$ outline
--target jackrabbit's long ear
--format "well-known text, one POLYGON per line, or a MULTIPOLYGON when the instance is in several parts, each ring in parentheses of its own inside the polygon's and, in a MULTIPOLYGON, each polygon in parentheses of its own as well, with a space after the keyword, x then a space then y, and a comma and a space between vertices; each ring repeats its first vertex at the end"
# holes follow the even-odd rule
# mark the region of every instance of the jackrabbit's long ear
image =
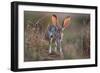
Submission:
POLYGON ((65 28, 69 26, 71 19, 71 18, 72 17, 68 16, 63 20, 63 22, 62 26, 65 28))
POLYGON ((60 23, 58 17, 57 19, 57 23, 59 26, 60 23))

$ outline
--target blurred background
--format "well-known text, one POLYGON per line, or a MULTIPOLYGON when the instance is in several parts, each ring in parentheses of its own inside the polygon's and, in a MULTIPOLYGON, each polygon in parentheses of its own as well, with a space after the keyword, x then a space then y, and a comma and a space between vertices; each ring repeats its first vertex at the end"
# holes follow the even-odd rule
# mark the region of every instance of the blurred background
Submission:
POLYGON ((28 11, 24 11, 24 60, 25 62, 30 61, 39 61, 56 60, 60 60, 67 59, 65 60, 74 59, 85 59, 90 58, 90 16, 89 14, 69 13, 52 12, 42 12, 28 11), (67 16, 71 16, 71 23, 64 31, 64 36, 62 44, 63 48, 63 52, 62 56, 59 52, 57 53, 49 54, 48 52, 49 44, 47 40, 45 38, 45 34, 47 30, 47 26, 51 24, 51 17, 53 14, 57 15, 59 22, 60 26, 62 24, 65 17, 67 16))

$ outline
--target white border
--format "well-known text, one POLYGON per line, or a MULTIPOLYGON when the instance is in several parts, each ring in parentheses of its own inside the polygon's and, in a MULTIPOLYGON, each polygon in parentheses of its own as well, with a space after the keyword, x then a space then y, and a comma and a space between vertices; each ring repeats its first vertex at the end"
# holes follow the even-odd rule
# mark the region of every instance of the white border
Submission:
POLYGON ((18 48, 18 68, 30 68, 43 67, 58 66, 66 66, 64 65, 68 66, 73 65, 78 65, 91 64, 95 64, 95 10, 91 9, 89 11, 89 9, 73 8, 66 8, 56 7, 40 6, 31 6, 19 5, 18 8, 18 22, 19 20, 18 25, 19 26, 18 29, 19 27, 18 32, 19 33, 18 36, 19 34, 18 39, 19 37, 18 42, 19 40, 18 45, 19 45, 18 48), (90 28, 91 32, 90 35, 91 33, 91 44, 90 42, 91 51, 90 55, 91 57, 90 59, 86 59, 70 60, 65 60, 49 61, 40 61, 36 62, 38 61, 28 62, 24 62, 24 41, 23 43, 24 39, 24 12, 25 10, 30 11, 38 11, 53 12, 60 12, 73 13, 71 12, 76 13, 81 13, 86 14, 84 13, 88 14, 86 13, 90 14, 91 18, 90 22, 91 24, 90 28))

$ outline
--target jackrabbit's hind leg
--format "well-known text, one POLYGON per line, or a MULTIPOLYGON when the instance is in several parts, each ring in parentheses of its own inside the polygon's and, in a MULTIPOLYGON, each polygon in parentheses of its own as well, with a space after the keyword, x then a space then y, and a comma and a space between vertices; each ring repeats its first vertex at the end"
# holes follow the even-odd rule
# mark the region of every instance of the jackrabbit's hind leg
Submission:
POLYGON ((49 44, 49 53, 51 53, 51 44, 49 44))
POLYGON ((61 46, 60 49, 60 53, 63 53, 62 48, 61 46))
POLYGON ((61 39, 59 43, 61 44, 59 44, 60 48, 60 53, 63 53, 62 46, 62 41, 61 39))

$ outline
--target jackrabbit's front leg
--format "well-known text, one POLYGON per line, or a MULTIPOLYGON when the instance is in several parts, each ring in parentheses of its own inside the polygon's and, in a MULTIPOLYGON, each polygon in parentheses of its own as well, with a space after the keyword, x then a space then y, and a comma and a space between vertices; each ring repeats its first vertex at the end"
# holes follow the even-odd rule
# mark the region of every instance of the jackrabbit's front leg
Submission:
POLYGON ((60 53, 63 53, 62 46, 62 40, 60 40, 60 45, 59 43, 60 49, 60 53))
POLYGON ((57 42, 55 40, 55 52, 57 52, 57 42))
POLYGON ((62 47, 63 35, 63 31, 61 34, 60 45, 60 53, 63 53, 62 47))
POLYGON ((52 42, 53 38, 51 38, 49 44, 49 53, 53 52, 52 51, 52 42))

